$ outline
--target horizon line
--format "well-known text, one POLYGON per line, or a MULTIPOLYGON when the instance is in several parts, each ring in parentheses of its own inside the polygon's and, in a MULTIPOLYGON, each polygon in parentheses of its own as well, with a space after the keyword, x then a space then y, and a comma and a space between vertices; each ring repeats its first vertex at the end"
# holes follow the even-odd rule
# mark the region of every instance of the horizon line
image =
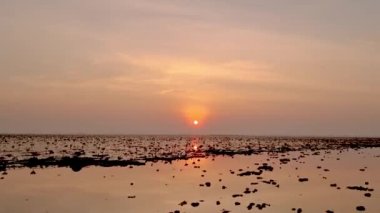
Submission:
POLYGON ((259 134, 228 134, 202 133, 198 134, 184 133, 1 133, 0 131, 0 136, 16 135, 45 136, 102 136, 184 136, 188 137, 221 136, 231 136, 256 137, 269 138, 273 137, 288 138, 380 138, 380 136, 367 136, 357 135, 355 136, 345 135, 291 135, 271 134, 273 135, 259 134))

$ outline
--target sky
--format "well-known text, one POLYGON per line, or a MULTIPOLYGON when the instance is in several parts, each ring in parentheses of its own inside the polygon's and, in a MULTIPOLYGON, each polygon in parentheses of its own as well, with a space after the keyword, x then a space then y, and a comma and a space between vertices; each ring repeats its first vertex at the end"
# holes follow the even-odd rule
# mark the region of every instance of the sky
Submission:
POLYGON ((0 133, 99 134, 230 134, 304 136, 380 136, 380 12, 380 0, 324 0, 316 1, 294 0, 134 0, 115 0, 111 1, 95 0, 1 0, 0 5, 0 133), (194 119, 200 121, 198 126, 192 125, 194 119))

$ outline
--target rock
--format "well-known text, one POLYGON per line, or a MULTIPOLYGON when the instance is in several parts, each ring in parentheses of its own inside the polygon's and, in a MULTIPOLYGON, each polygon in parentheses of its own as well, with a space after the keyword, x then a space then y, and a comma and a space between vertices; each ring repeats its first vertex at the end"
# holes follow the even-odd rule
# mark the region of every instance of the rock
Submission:
POLYGON ((247 187, 243 193, 247 194, 251 193, 250 189, 248 188, 247 187))
POLYGON ((367 197, 371 197, 371 193, 365 193, 364 196, 367 197))
POLYGON ((193 207, 198 207, 199 205, 199 203, 197 202, 192 202, 191 205, 193 207))
POLYGON ((258 167, 257 169, 260 170, 269 171, 273 171, 273 167, 268 165, 265 163, 263 165, 258 167))
POLYGON ((365 211, 365 207, 363 206, 357 206, 356 209, 358 211, 365 211))
POLYGON ((178 204, 181 206, 183 206, 187 204, 187 201, 182 201, 182 202, 178 204))
POLYGON ((248 210, 251 210, 254 206, 255 204, 254 203, 250 203, 247 207, 248 210))
POLYGON ((361 186, 347 186, 347 189, 353 190, 364 191, 373 191, 373 189, 361 186))
POLYGON ((263 204, 257 204, 256 207, 260 210, 261 210, 267 206, 271 206, 270 205, 266 203, 261 203, 263 204))
POLYGON ((260 171, 248 171, 237 174, 239 176, 246 176, 257 175, 261 175, 262 174, 262 170, 258 170, 260 171))
POLYGON ((308 180, 308 178, 299 178, 299 180, 298 178, 299 182, 307 182, 308 180))

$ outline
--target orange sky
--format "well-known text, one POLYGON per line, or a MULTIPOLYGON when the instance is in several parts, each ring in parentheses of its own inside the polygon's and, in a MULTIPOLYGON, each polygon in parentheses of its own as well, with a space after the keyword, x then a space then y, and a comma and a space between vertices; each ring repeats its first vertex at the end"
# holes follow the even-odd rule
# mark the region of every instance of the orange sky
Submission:
POLYGON ((378 11, 380 4, 376 1, 323 1, 307 2, 301 1, 175 1, 123 1, 119 0, 108 2, 95 0, 91 1, 50 1, 42 3, 30 1, 2 1, 0 7, 0 133, 71 133, 150 134, 242 134, 265 135, 330 135, 379 136, 380 128, 380 30, 377 22, 380 18, 378 11), (195 129, 191 122, 196 118, 201 124, 195 129))

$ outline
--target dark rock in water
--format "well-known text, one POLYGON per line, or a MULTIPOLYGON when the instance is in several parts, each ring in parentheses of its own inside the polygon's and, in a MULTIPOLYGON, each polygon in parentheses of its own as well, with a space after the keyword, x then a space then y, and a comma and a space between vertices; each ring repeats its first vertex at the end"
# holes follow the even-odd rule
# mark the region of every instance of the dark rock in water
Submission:
POLYGON ((236 205, 234 206, 242 205, 240 204, 242 203, 238 202, 233 203, 236 205))
POLYGON ((298 178, 299 182, 307 182, 308 180, 308 178, 299 178, 299 180, 298 178))
POLYGON ((361 186, 347 186, 347 189, 353 190, 364 191, 373 191, 373 189, 361 186))
POLYGON ((298 208, 296 212, 298 213, 302 213, 302 209, 300 208, 298 208))
POLYGON ((134 195, 132 196, 128 196, 129 199, 133 199, 137 197, 134 195))
POLYGON ((365 193, 364 196, 367 197, 371 197, 371 193, 365 193))
POLYGON ((0 159, 0 171, 6 171, 6 163, 1 161, 0 159))
POLYGON ((210 182, 206 182, 205 184, 208 188, 209 186, 210 188, 211 184, 210 182))
POLYGON ((251 193, 250 189, 248 188, 247 187, 243 193, 247 194, 251 193))
POLYGON ((37 174, 36 173, 33 169, 30 174, 33 175, 37 174))
POLYGON ((233 194, 232 197, 234 198, 239 197, 243 197, 243 195, 241 194, 233 194))
POLYGON ((229 213, 231 211, 223 209, 222 212, 223 213, 229 213))
POLYGON ((220 205, 220 201, 216 201, 216 205, 220 205))
POLYGON ((257 204, 256 207, 260 210, 261 210, 267 206, 271 206, 270 205, 266 203, 261 203, 263 204, 257 204))
POLYGON ((363 206, 357 206, 356 209, 358 211, 365 211, 365 207, 363 206))
POLYGON ((335 182, 334 184, 330 184, 331 187, 336 187, 337 185, 335 182))
POLYGON ((260 170, 269 171, 273 171, 273 167, 268 165, 265 163, 263 165, 258 167, 257 169, 260 170))
POLYGON ((239 176, 246 176, 257 175, 261 175, 262 174, 262 170, 258 170, 260 171, 248 171, 237 174, 239 176))
POLYGON ((222 188, 222 189, 226 189, 227 187, 223 185, 222 188))
POLYGON ((251 210, 254 206, 255 204, 254 203, 250 203, 247 207, 248 210, 251 210))
POLYGON ((175 210, 174 213, 180 213, 180 211, 179 210, 175 210))
POLYGON ((59 159, 53 157, 41 158, 34 157, 24 160, 18 163, 30 168, 39 167, 47 167, 51 166, 66 167, 70 167, 74 172, 78 172, 83 168, 91 165, 96 166, 108 167, 115 166, 121 166, 123 167, 135 165, 145 165, 145 163, 137 161, 129 160, 109 160, 108 157, 79 157, 74 155, 73 157, 65 156, 59 159))
POLYGON ((326 213, 334 213, 334 211, 330 210, 326 210, 326 213))
POLYGON ((290 160, 289 158, 288 158, 283 158, 279 159, 282 164, 286 164, 291 161, 290 160))
POLYGON ((181 206, 183 206, 187 204, 187 201, 182 201, 182 202, 178 204, 181 206))
POLYGON ((191 205, 193 207, 198 207, 199 205, 199 203, 197 202, 192 202, 191 205))

